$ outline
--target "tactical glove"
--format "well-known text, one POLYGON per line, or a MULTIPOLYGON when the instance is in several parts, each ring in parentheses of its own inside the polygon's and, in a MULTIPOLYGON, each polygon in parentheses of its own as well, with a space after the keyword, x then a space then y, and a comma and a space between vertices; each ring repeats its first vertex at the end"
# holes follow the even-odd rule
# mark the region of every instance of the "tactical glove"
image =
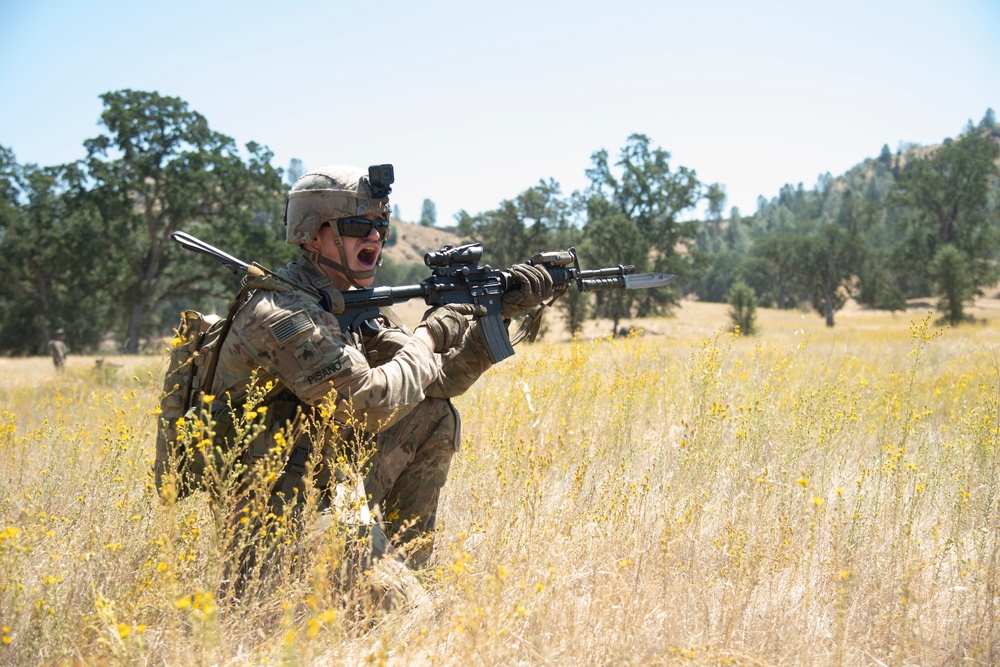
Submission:
POLYGON ((434 342, 436 352, 442 352, 456 346, 462 342, 464 335, 469 326, 468 316, 480 316, 485 314, 485 306, 470 304, 454 304, 456 305, 443 306, 430 311, 418 328, 425 328, 434 342))
POLYGON ((518 285, 518 289, 505 293, 502 299, 503 308, 502 313, 503 318, 508 319, 522 312, 528 311, 538 305, 551 296, 553 285, 552 279, 548 272, 543 268, 527 264, 515 264, 510 269, 518 285))

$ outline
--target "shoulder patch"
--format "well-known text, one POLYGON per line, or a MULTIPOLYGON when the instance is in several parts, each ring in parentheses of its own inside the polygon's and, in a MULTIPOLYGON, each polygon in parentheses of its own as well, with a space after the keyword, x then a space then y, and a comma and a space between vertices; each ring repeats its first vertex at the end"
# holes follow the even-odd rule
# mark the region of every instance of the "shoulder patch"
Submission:
POLYGON ((294 352, 295 357, 300 361, 301 365, 305 368, 312 366, 320 357, 322 353, 319 347, 311 338, 307 338, 296 345, 294 352))
POLYGON ((310 317, 304 310, 300 310, 281 319, 270 325, 271 332, 279 345, 283 345, 306 332, 310 332, 314 329, 315 325, 310 317))

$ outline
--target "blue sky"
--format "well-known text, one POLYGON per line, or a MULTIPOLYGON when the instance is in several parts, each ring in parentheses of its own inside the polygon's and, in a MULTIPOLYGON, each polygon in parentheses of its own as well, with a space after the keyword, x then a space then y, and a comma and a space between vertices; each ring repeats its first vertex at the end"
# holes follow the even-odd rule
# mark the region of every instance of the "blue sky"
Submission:
POLYGON ((894 149, 901 142, 934 143, 960 132, 968 119, 978 121, 989 106, 1000 112, 1000 4, 999 0, 705 1, 527 2, 479 3, 455 1, 241 3, 0 0, 0 143, 13 149, 19 161, 50 165, 82 158, 82 140, 99 134, 100 93, 125 88, 156 91, 184 99, 216 129, 243 143, 253 140, 271 147, 278 167, 297 157, 308 167, 340 162, 362 165, 392 161, 398 175, 393 197, 404 219, 417 220, 424 197, 436 202, 439 224, 449 224, 456 211, 485 212, 543 179, 555 178, 567 193, 584 187, 591 153, 604 147, 614 156, 631 133, 642 132, 673 155, 673 163, 694 169, 702 181, 725 184, 731 205, 752 213, 758 196, 773 197, 784 183, 813 185, 821 172, 841 173, 887 144, 894 149))

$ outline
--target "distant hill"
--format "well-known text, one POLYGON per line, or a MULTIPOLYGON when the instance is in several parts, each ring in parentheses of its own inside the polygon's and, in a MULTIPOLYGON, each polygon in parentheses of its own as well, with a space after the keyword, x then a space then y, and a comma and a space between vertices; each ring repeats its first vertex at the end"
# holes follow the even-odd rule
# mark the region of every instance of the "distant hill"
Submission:
POLYGON ((450 232, 434 227, 425 227, 418 224, 404 222, 392 219, 392 238, 389 245, 384 249, 384 254, 389 261, 398 264, 424 264, 423 256, 426 252, 438 249, 445 245, 457 245, 465 240, 450 232))

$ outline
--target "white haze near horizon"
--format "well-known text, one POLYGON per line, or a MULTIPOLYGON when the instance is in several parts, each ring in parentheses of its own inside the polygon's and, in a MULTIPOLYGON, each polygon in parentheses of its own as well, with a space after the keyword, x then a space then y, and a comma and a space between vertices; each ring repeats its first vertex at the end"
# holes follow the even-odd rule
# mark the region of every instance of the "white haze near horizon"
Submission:
POLYGON ((632 133, 642 133, 673 155, 672 165, 693 168, 702 182, 724 184, 730 205, 753 213, 758 197, 772 198, 785 183, 813 185, 821 172, 839 174, 888 145, 938 143, 1000 105, 1000 6, 996 0, 847 0, 838 3, 705 1, 699 3, 620 1, 470 3, 457 1, 343 3, 308 1, 284 5, 252 1, 146 3, 99 0, 89 3, 7 0, 0 5, 0 144, 12 149, 19 162, 52 165, 83 158, 82 140, 99 134, 100 93, 127 88, 180 97, 208 119, 210 126, 243 144, 255 140, 274 151, 274 165, 284 168, 296 157, 308 168, 339 162, 362 165, 392 161, 398 178, 392 197, 405 220, 418 220, 424 198, 436 203, 439 225, 449 225, 459 209, 478 214, 546 179, 556 179, 565 194, 586 187, 591 153, 604 148, 614 157, 632 133))

